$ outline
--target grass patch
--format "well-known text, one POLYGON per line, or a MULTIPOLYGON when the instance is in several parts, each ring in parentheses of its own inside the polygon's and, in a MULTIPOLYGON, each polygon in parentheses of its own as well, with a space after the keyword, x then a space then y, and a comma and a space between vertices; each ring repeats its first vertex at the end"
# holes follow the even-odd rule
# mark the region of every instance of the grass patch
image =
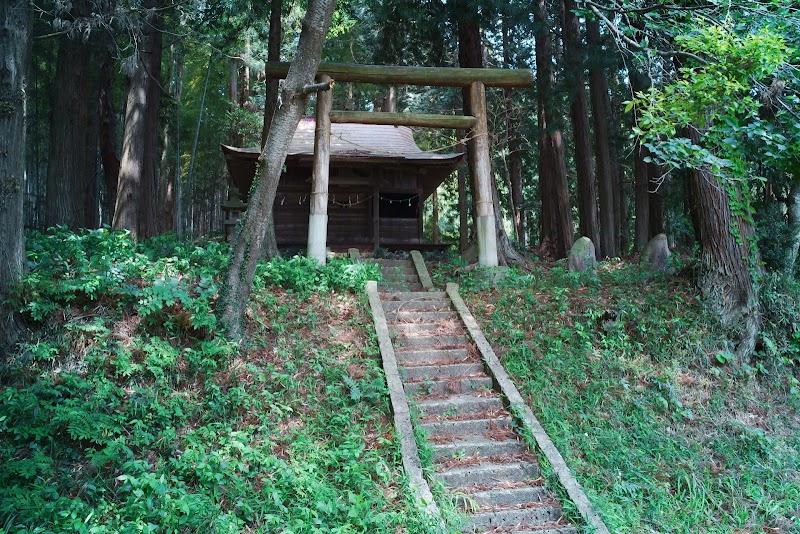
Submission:
POLYGON ((796 369, 782 367, 765 353, 757 358, 752 368, 735 369, 719 364, 727 348, 714 320, 703 311, 689 280, 678 278, 648 279, 634 264, 602 263, 598 278, 586 282, 558 267, 541 266, 524 273, 513 271, 496 289, 488 288, 479 275, 448 276, 451 267, 445 265, 433 270, 440 282, 459 281, 464 297, 510 374, 613 532, 695 532, 800 532, 800 424, 796 394, 792 394, 796 369))

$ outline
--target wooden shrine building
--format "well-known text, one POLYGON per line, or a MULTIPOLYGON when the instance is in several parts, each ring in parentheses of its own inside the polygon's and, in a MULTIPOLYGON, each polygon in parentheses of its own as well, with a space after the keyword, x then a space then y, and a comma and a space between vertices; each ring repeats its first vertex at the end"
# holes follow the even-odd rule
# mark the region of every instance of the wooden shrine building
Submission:
MULTIPOLYGON (((345 123, 331 124, 328 196, 327 245, 336 248, 358 247, 399 249, 417 247, 423 242, 422 204, 450 174, 461 161, 462 154, 443 154, 435 152, 423 152, 415 143, 411 129, 405 126, 345 123)), ((314 151, 315 117, 301 119, 290 145, 284 171, 278 186, 274 208, 276 235, 278 246, 306 246, 309 234, 309 209, 311 198, 314 151)), ((222 145, 222 149, 233 185, 239 190, 242 201, 246 202, 254 177, 259 152, 258 148, 238 148, 222 145)))
MULTIPOLYGON (((485 91, 487 87, 526 88, 533 84, 533 73, 526 69, 515 70, 361 65, 320 63, 315 83, 303 86, 303 93, 317 93, 315 120, 302 120, 293 139, 283 176, 277 191, 275 209, 276 236, 279 243, 307 243, 307 256, 325 264, 327 245, 357 245, 361 242, 376 246, 419 244, 422 239, 422 203, 455 167, 461 156, 424 153, 415 144, 408 126, 468 130, 467 144, 473 183, 479 265, 498 266, 496 219, 492 197, 492 176, 485 91), (467 90, 470 115, 333 111, 331 94, 335 80, 341 82, 461 87, 467 90)), ((249 191, 258 155, 258 151, 223 147, 234 184, 243 192, 249 191)), ((268 62, 265 70, 269 78, 285 78, 290 68, 288 63, 268 62)))

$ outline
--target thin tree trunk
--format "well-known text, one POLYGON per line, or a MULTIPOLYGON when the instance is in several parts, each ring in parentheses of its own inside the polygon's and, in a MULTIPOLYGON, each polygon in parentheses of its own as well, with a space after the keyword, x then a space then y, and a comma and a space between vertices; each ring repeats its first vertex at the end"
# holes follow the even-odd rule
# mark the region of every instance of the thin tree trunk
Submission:
POLYGON ((620 121, 612 103, 610 91, 606 91, 606 108, 609 112, 609 159, 611 171, 613 190, 614 220, 615 226, 614 232, 615 246, 619 256, 627 249, 629 239, 627 233, 628 216, 627 199, 625 195, 625 173, 621 170, 618 145, 620 121))
POLYGON ((439 240, 439 210, 438 193, 435 189, 432 195, 432 240, 433 244, 438 244, 439 240))
MULTIPOLYGON (((524 201, 523 196, 522 179, 521 144, 519 136, 517 120, 515 116, 511 90, 505 89, 504 94, 506 129, 506 142, 508 149, 508 159, 507 172, 509 181, 511 214, 517 242, 524 246, 524 236, 522 228, 522 205, 524 201)), ((504 64, 505 68, 513 68, 512 60, 511 39, 509 34, 510 28, 510 18, 507 14, 502 17, 502 35, 504 64)))
POLYGON ((643 251, 646 247, 650 237, 649 202, 650 181, 649 166, 645 160, 649 155, 649 150, 637 140, 634 149, 634 172, 635 206, 634 238, 636 250, 643 251))
MULTIPOLYGON (((281 14, 282 0, 271 0, 270 25, 268 45, 268 61, 279 61, 282 36, 281 14)), ((279 80, 275 78, 268 78, 266 80, 266 96, 264 121, 261 140, 261 147, 263 148, 268 137, 272 120, 277 109, 279 80)), ((263 245, 264 257, 268 259, 280 256, 274 220, 274 216, 270 215, 263 245)))
MULTIPOLYGON (((761 268, 757 250, 754 245, 755 234, 752 224, 743 218, 732 213, 728 190, 710 172, 701 171, 689 171, 691 185, 698 209, 697 232, 700 236, 701 254, 701 269, 698 281, 700 289, 707 302, 720 318, 723 325, 736 331, 740 338, 736 350, 736 355, 738 363, 748 363, 752 355, 760 328, 760 314, 757 288, 754 277, 760 275, 761 268)), ((700 136, 694 128, 690 128, 690 139, 695 144, 700 144, 700 136)))
MULTIPOLYGON (((610 111, 607 107, 607 99, 608 87, 603 68, 594 65, 590 70, 590 94, 594 127, 596 170, 599 194, 600 246, 598 252, 599 257, 614 257, 618 255, 616 233, 618 227, 615 216, 615 183, 611 164, 609 121, 610 111)), ((588 19, 586 23, 587 33, 587 41, 590 53, 598 57, 604 54, 600 37, 599 23, 588 19)))
POLYGON ((320 62, 323 45, 335 5, 335 0, 310 0, 304 20, 295 58, 284 81, 282 101, 283 105, 277 110, 270 126, 269 133, 259 159, 257 184, 250 198, 241 229, 235 238, 231 262, 226 277, 221 299, 221 319, 231 337, 238 338, 242 331, 241 324, 251 290, 257 261, 261 258, 264 239, 269 221, 272 215, 276 191, 290 142, 308 102, 308 96, 303 87, 312 83, 320 62))
POLYGON ((649 176, 649 185, 650 189, 648 197, 649 227, 649 238, 665 232, 664 212, 663 195, 667 184, 662 182, 663 168, 659 165, 655 163, 648 164, 649 176))
POLYGON ((553 44, 548 22, 547 4, 545 0, 537 0, 535 16, 536 26, 536 38, 537 95, 539 130, 539 185, 541 202, 540 231, 540 254, 546 258, 557 259, 565 257, 572 244, 573 235, 563 139, 553 99, 555 80, 552 63, 553 57, 553 44))
MULTIPOLYGON (((88 171, 86 144, 86 135, 89 122, 90 86, 89 69, 90 45, 63 35, 60 42, 53 87, 53 99, 51 115, 47 181, 47 195, 45 216, 46 226, 65 225, 72 230, 84 226, 84 198, 86 179, 88 171)), ((87 7, 84 2, 79 2, 75 9, 82 13, 87 7)))
POLYGON ((800 176, 796 176, 793 181, 786 201, 787 213, 787 220, 790 232, 790 241, 788 246, 784 268, 784 272, 788 275, 793 275, 797 264, 798 250, 800 250, 800 176))
POLYGON ((585 89, 584 66, 579 20, 574 11, 576 7, 576 0, 563 0, 564 20, 564 40, 566 60, 568 71, 567 82, 571 87, 570 115, 573 128, 578 200, 579 230, 581 235, 590 238, 598 251, 600 242, 595 179, 592 164, 592 154, 590 138, 588 103, 585 89))
POLYGON ((175 123, 174 144, 174 180, 173 184, 174 198, 173 214, 174 226, 178 239, 183 239, 185 231, 185 219, 184 215, 182 177, 180 142, 180 106, 182 94, 182 88, 184 67, 183 54, 182 48, 178 47, 176 51, 175 67, 176 73, 175 77, 174 96, 173 96, 175 108, 174 119, 175 123))
MULTIPOLYGON (((466 163, 462 161, 457 168, 458 194, 459 222, 459 253, 462 254, 467 250, 469 243, 469 228, 467 198, 467 188, 466 184, 467 180, 466 171, 466 163)), ((466 150, 466 146, 463 142, 459 142, 456 149, 460 153, 464 154, 466 150)), ((467 132, 460 130, 456 130, 456 135, 458 139, 463 139, 467 132)))
POLYGON ((21 0, 15 2, 0 2, 0 111, 0 204, 0 355, 7 354, 5 347, 10 347, 18 340, 21 332, 21 322, 15 310, 6 303, 11 289, 21 277, 25 266, 25 246, 23 226, 23 200, 25 165, 26 101, 26 80, 30 63, 31 24, 32 18, 28 3, 21 0))
POLYGON ((190 235, 194 235, 194 225, 193 206, 195 201, 193 189, 193 172, 202 121, 209 80, 214 56, 213 52, 209 54, 209 59, 201 97, 200 104, 194 138, 192 146, 187 176, 186 191, 184 197, 190 214, 189 218, 191 222, 189 223, 190 235))

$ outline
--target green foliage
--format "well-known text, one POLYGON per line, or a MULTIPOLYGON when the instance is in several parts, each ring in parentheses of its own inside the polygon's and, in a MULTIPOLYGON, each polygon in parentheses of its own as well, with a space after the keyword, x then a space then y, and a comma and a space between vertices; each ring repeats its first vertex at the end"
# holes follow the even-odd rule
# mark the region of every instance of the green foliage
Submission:
POLYGON ((6 532, 297 532, 431 532, 434 528, 421 506, 411 500, 403 480, 398 447, 389 423, 388 394, 377 359, 378 347, 363 325, 369 322, 363 302, 331 288, 358 286, 366 270, 336 260, 324 271, 297 259, 261 266, 261 288, 252 309, 251 345, 241 347, 217 335, 213 310, 219 278, 227 264, 228 246, 220 243, 179 243, 171 235, 135 245, 126 233, 101 230, 76 233, 54 228, 50 234, 32 234, 29 243, 30 272, 15 295, 30 318, 44 323, 0 366, 0 524, 6 532), (279 283, 302 288, 302 297, 275 287, 279 283), (324 298, 308 298, 312 287, 329 289, 324 298))
POLYGON ((330 259, 324 267, 319 267, 316 261, 302 256, 295 256, 289 259, 276 258, 269 261, 261 263, 257 269, 253 287, 262 288, 272 284, 289 289, 301 295, 307 296, 316 291, 327 291, 362 290, 368 280, 378 280, 380 276, 380 271, 377 265, 370 263, 355 263, 348 259, 340 258, 330 259))
MULTIPOLYGON (((607 263, 599 266, 598 278, 585 285, 564 269, 536 268, 516 286, 463 294, 521 391, 593 501, 612 532, 694 532, 723 533, 774 529, 789 533, 799 528, 800 485, 792 474, 800 470, 800 428, 795 417, 797 402, 790 389, 797 388, 795 369, 761 355, 767 375, 757 368, 733 371, 719 365, 727 350, 714 320, 698 305, 690 281, 671 277, 649 279, 633 265, 607 263)), ((782 313, 764 314, 788 330, 796 328, 796 294, 784 290, 764 290, 783 305, 782 313)), ((791 355, 791 338, 775 333, 776 353, 791 355)), ((773 350, 765 339, 762 351, 773 350)))

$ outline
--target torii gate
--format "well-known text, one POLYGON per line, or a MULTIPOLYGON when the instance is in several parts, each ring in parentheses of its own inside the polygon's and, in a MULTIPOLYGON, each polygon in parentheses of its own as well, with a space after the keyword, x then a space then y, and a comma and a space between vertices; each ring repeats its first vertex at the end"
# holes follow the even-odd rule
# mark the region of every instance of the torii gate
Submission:
MULTIPOLYGON (((464 68, 384 66, 328 63, 320 63, 317 74, 317 81, 330 87, 332 81, 398 85, 468 87, 471 115, 458 116, 448 115, 333 111, 331 91, 317 92, 315 136, 307 256, 318 260, 322 265, 326 262, 327 216, 331 122, 413 126, 470 130, 469 140, 470 146, 469 155, 474 173, 477 220, 478 258, 480 266, 497 266, 498 262, 494 208, 491 183, 492 177, 488 133, 485 87, 525 88, 533 85, 533 72, 527 68, 515 70, 464 68)), ((284 79, 291 64, 284 62, 267 62, 266 77, 284 79)))

